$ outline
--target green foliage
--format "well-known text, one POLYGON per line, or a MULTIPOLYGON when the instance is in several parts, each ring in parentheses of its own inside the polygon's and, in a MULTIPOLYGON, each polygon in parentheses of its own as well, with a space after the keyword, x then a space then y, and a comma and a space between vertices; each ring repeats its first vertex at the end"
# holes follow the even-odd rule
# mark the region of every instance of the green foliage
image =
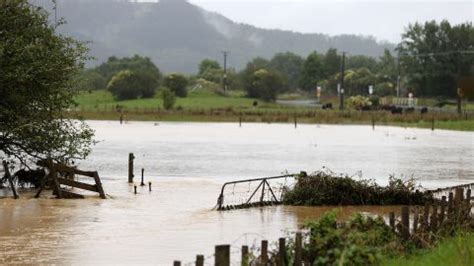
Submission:
POLYGON ((359 96, 354 96, 350 97, 347 101, 348 102, 348 106, 357 110, 361 110, 365 107, 371 106, 372 104, 372 103, 368 97, 366 97, 358 95, 359 96))
POLYGON ((302 71, 300 79, 300 85, 304 90, 309 91, 315 91, 319 83, 323 80, 324 76, 324 69, 323 62, 321 56, 317 52, 313 52, 308 56, 303 65, 302 71))
POLYGON ((88 91, 97 90, 101 90, 106 89, 107 83, 106 84, 106 79, 100 74, 96 71, 92 69, 88 69, 88 70, 81 71, 79 75, 77 75, 78 89, 81 90, 88 91))
POLYGON ((372 72, 376 72, 378 66, 377 61, 375 58, 367 56, 361 55, 357 55, 353 56, 347 56, 346 59, 346 69, 354 69, 365 68, 371 71, 372 72))
POLYGON ((269 64, 269 68, 278 72, 281 73, 288 83, 288 87, 291 89, 295 89, 298 88, 300 76, 304 60, 301 56, 295 54, 290 52, 284 53, 279 53, 275 55, 272 59, 269 64))
POLYGON ((161 94, 163 102, 163 108, 166 110, 172 109, 176 102, 176 98, 175 93, 168 88, 165 87, 161 89, 161 94))
POLYGON ((345 89, 348 95, 369 95, 368 89, 370 85, 374 85, 376 78, 374 74, 367 68, 358 68, 360 69, 351 70, 347 71, 345 77, 345 89))
POLYGON ((113 94, 116 99, 120 101, 125 100, 143 98, 150 98, 154 96, 156 88, 158 84, 156 80, 151 76, 145 73, 136 73, 129 70, 125 70, 119 72, 115 74, 107 85, 107 89, 113 94))
POLYGON ((347 176, 338 176, 330 172, 320 171, 306 177, 299 177, 294 188, 284 195, 284 203, 291 205, 309 205, 313 206, 326 205, 401 205, 416 204, 421 205, 433 198, 430 194, 416 191, 416 183, 412 180, 401 180, 390 176, 389 185, 385 187, 381 187, 373 181, 363 179, 355 180, 347 176))
POLYGON ((470 72, 474 61, 474 54, 470 53, 461 53, 461 51, 470 51, 474 50, 474 29, 471 22, 464 23, 452 26, 448 21, 443 21, 439 23, 435 21, 430 21, 423 24, 416 23, 409 25, 402 37, 403 38, 397 49, 401 53, 402 65, 404 69, 404 75, 407 76, 409 86, 415 90, 415 94, 421 96, 447 96, 451 97, 456 96, 457 92, 458 83, 461 78, 472 75, 470 72))
POLYGON ((199 65, 199 71, 198 75, 201 76, 206 72, 210 70, 220 70, 221 68, 218 62, 213 60, 208 59, 204 59, 199 65))
POLYGON ((161 78, 161 73, 159 69, 155 65, 148 57, 143 57, 137 55, 130 57, 118 58, 114 56, 109 58, 106 62, 94 69, 99 73, 106 79, 107 83, 110 81, 115 74, 121 71, 128 70, 133 72, 142 74, 154 79, 156 84, 161 78))
POLYGON ((337 49, 331 48, 326 53, 323 59, 324 73, 324 78, 326 79, 338 73, 339 73, 341 66, 341 57, 342 56, 338 55, 337 49))
POLYGON ((188 80, 184 75, 180 74, 173 73, 165 77, 163 84, 164 86, 168 88, 175 93, 176 96, 181 97, 183 98, 187 96, 187 90, 188 80))
POLYGON ((391 96, 396 95, 396 84, 389 82, 382 82, 376 84, 374 90, 374 94, 380 96, 384 97, 385 96, 391 96))
POLYGON ((309 256, 313 260, 312 265, 377 265, 382 261, 383 257, 398 254, 403 250, 403 246, 399 242, 397 236, 385 222, 381 217, 374 218, 357 214, 353 216, 345 223, 338 223, 336 217, 336 212, 334 211, 325 214, 317 220, 309 222, 305 226, 310 232, 310 244, 306 244, 305 247, 309 256))
POLYGON ((71 88, 77 87, 77 75, 82 68, 86 59, 87 49, 84 44, 66 36, 56 34, 55 29, 48 21, 47 13, 43 9, 32 6, 27 0, 0 1, 0 157, 9 158, 15 157, 23 161, 31 159, 40 159, 51 158, 58 161, 64 161, 68 159, 83 159, 90 153, 90 148, 93 143, 93 131, 80 120, 65 119, 64 114, 75 104, 74 99, 77 91, 71 88))
POLYGON ((276 72, 264 69, 261 69, 254 72, 249 83, 245 87, 248 96, 254 98, 258 98, 267 101, 275 101, 277 94, 285 88, 285 83, 282 77, 276 72))

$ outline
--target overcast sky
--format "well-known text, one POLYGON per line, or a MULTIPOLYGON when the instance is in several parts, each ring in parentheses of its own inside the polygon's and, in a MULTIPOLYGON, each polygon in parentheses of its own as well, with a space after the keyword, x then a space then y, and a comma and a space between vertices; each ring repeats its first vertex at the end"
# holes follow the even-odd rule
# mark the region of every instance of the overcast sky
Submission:
MULTIPOLYGON (((371 35, 380 40, 385 40, 398 43, 401 39, 400 35, 409 23, 446 19, 452 23, 472 22, 474 15, 474 0, 433 1, 419 0, 332 0, 193 0, 189 1, 208 10, 217 12, 237 22, 245 23, 264 28, 289 30, 307 33, 323 33, 334 35, 346 33, 353 34, 371 35)), ((158 0, 137 0, 145 2, 152 2, 158 0)))

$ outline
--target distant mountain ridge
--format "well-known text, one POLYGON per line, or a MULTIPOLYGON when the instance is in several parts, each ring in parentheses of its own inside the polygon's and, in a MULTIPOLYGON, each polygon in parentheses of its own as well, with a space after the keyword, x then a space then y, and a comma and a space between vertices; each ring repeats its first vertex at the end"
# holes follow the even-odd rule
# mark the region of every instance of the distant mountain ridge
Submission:
MULTIPOLYGON (((261 29, 250 25, 237 23, 219 14, 205 10, 184 0, 162 0, 157 3, 141 3, 124 0, 58 0, 58 17, 66 18, 67 24, 59 27, 60 32, 90 42, 91 55, 97 58, 96 64, 101 63, 111 56, 129 56, 136 54, 150 57, 160 69, 166 72, 179 72, 192 73, 196 72, 198 63, 205 58, 221 60, 223 50, 231 51, 229 59, 229 66, 239 69, 256 56, 271 58, 275 53, 290 51, 306 57, 309 53, 315 50, 322 53, 332 47, 354 54, 380 56, 385 48, 393 49, 394 45, 387 43, 379 43, 374 38, 352 35, 329 36, 322 34, 305 34, 288 31, 261 29)), ((30 0, 33 4, 43 6, 50 11, 54 20, 51 0, 30 0)))

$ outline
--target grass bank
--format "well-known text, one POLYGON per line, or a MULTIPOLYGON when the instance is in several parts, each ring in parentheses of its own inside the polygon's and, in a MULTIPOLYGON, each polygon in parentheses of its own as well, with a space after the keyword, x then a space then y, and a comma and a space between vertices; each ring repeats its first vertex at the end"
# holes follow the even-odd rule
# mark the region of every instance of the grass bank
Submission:
POLYGON ((76 98, 78 105, 74 112, 85 119, 96 120, 117 120, 121 117, 118 110, 123 109, 124 120, 149 121, 178 121, 201 122, 233 122, 238 123, 240 119, 245 123, 252 122, 275 123, 295 123, 295 116, 298 123, 325 124, 362 124, 371 125, 373 120, 376 125, 388 125, 406 127, 431 128, 433 117, 435 121, 435 128, 453 130, 474 131, 474 116, 461 117, 453 113, 436 113, 422 115, 418 113, 399 115, 393 115, 387 112, 362 112, 348 109, 344 111, 334 110, 324 110, 306 107, 282 105, 275 103, 270 103, 243 97, 243 93, 235 92, 229 96, 221 96, 209 91, 196 91, 190 92, 187 98, 178 98, 174 110, 163 110, 162 101, 160 97, 116 102, 108 91, 95 91, 91 93, 83 93, 76 98))
POLYGON ((455 236, 442 240, 439 245, 432 249, 422 250, 410 255, 397 258, 385 259, 382 263, 382 265, 389 266, 396 266, 400 265, 409 266, 441 266, 448 265, 469 266, 474 265, 474 233, 462 233, 455 236))

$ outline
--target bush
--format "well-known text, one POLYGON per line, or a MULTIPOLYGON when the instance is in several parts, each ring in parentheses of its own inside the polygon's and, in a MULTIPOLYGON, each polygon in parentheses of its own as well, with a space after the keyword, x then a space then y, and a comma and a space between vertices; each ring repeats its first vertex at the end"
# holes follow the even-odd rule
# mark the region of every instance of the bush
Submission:
POLYGON ((285 85, 285 81, 278 73, 264 69, 261 69, 255 72, 254 72, 250 79, 245 86, 246 91, 248 96, 254 98, 258 98, 267 101, 275 101, 278 93, 284 89, 285 85))
POLYGON ((320 171, 308 176, 304 176, 298 177, 296 185, 284 195, 283 200, 285 204, 294 205, 312 205, 312 206, 325 205, 421 205, 432 200, 432 194, 419 192, 413 179, 404 180, 390 177, 389 185, 385 187, 380 186, 372 180, 360 179, 362 180, 355 180, 347 176, 335 176, 334 173, 329 173, 324 171, 320 171))
POLYGON ((372 103, 371 102, 369 98, 363 96, 357 95, 359 96, 353 96, 348 99, 348 103, 349 107, 353 108, 357 110, 361 110, 365 108, 366 107, 371 106, 372 103))
POLYGON ((167 110, 172 109, 176 102, 176 98, 175 93, 170 90, 170 89, 165 87, 161 89, 161 94, 163 102, 163 108, 167 110))
POLYGON ((167 76, 166 76, 164 80, 163 85, 168 88, 175 93, 176 96, 181 97, 187 97, 187 90, 188 80, 184 75, 178 74, 171 74, 167 76))
POLYGON ((120 100, 125 100, 143 98, 149 98, 153 97, 155 93, 155 89, 158 83, 156 79, 149 75, 145 73, 136 73, 129 70, 124 70, 126 71, 121 71, 114 75, 108 84, 107 89, 113 94, 115 99, 120 100))

